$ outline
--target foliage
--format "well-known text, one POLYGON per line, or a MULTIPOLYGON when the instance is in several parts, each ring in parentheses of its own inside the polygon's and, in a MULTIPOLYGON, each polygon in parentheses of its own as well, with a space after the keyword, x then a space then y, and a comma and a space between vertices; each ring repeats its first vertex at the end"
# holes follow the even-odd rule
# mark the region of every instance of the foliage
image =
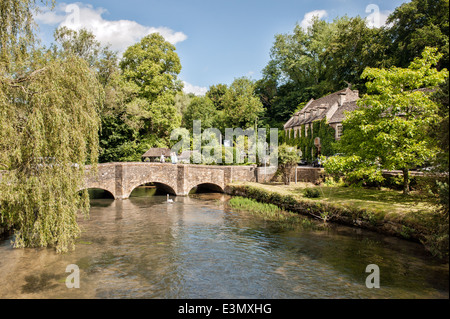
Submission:
POLYGON ((282 173, 284 185, 289 185, 292 173, 292 171, 297 165, 300 159, 298 155, 298 152, 296 148, 285 144, 283 144, 278 147, 278 157, 279 171, 282 173))
POLYGON ((84 164, 97 162, 98 152, 99 107, 102 95, 101 87, 95 76, 84 60, 73 56, 63 60, 57 60, 46 63, 25 77, 17 79, 1 77, 0 93, 0 161, 7 169, 0 183, 2 219, 16 229, 15 247, 56 247, 57 251, 62 252, 72 247, 74 238, 79 234, 76 218, 79 212, 88 214, 89 208, 87 193, 80 197, 78 193, 84 183, 84 164))
POLYGON ((246 129, 250 127, 254 127, 255 123, 260 115, 262 114, 263 110, 261 102, 255 94, 255 83, 249 79, 244 77, 242 77, 234 80, 226 92, 223 98, 224 109, 223 116, 223 127, 218 127, 223 130, 226 128, 239 128, 246 129))
POLYGON ((36 43, 35 32, 35 27, 33 18, 38 10, 38 4, 35 2, 40 2, 45 5, 54 4, 55 0, 43 0, 39 1, 33 0, 2 0, 0 3, 0 72, 3 72, 3 68, 7 72, 16 72, 26 67, 25 63, 31 54, 32 49, 36 43))
POLYGON ((226 94, 228 90, 228 86, 225 84, 218 84, 210 87, 206 95, 213 103, 215 107, 218 111, 222 111, 225 107, 224 102, 225 94, 226 94))
POLYGON ((378 165, 375 163, 370 163, 366 162, 361 158, 355 155, 351 156, 346 156, 338 155, 323 159, 323 165, 326 173, 333 177, 334 181, 338 183, 342 177, 346 185, 362 184, 369 185, 374 183, 379 185, 384 179, 382 172, 378 165))
POLYGON ((330 23, 316 18, 307 30, 297 24, 291 33, 276 35, 271 51, 271 58, 264 70, 262 79, 257 82, 257 91, 266 111, 266 122, 275 125, 280 122, 284 124, 292 115, 300 104, 307 102, 312 98, 318 98, 337 91, 350 84, 362 93, 366 93, 365 83, 369 80, 361 76, 366 67, 379 68, 390 68, 394 66, 406 68, 416 58, 420 57, 425 47, 436 47, 443 55, 437 64, 438 69, 449 68, 449 29, 448 0, 414 0, 398 7, 388 18, 386 27, 376 28, 368 26, 366 19, 359 17, 339 17, 330 23))
POLYGON ((423 242, 429 251, 435 256, 448 261, 449 253, 449 189, 448 178, 446 182, 436 181, 437 191, 437 215, 434 219, 434 232, 426 236, 423 242))
POLYGON ((301 150, 303 159, 311 163, 320 156, 331 156, 335 154, 335 130, 328 124, 326 119, 321 120, 313 122, 308 132, 308 135, 305 134, 306 130, 306 126, 302 125, 300 129, 302 133, 300 137, 297 133, 296 137, 290 135, 284 138, 287 144, 297 147, 301 150), (321 146, 321 150, 320 155, 318 148, 314 145, 314 141, 316 138, 320 138, 321 146))
MULTIPOLYGON (((71 55, 75 55, 83 59, 88 63, 90 67, 94 67, 99 61, 102 48, 100 43, 96 39, 94 34, 86 29, 82 29, 78 31, 69 29, 66 27, 60 27, 55 30, 54 39, 60 44, 62 48, 61 53, 71 55)), ((58 49, 54 47, 54 51, 58 49)))
POLYGON ((365 67, 370 66, 377 67, 382 65, 385 58, 385 42, 380 29, 368 27, 365 20, 360 17, 351 18, 344 16, 329 23, 316 18, 312 21, 312 25, 306 30, 297 24, 291 34, 279 34, 275 36, 275 41, 271 51, 271 59, 263 72, 263 79, 257 82, 258 87, 257 91, 270 118, 275 118, 279 121, 286 122, 299 105, 308 101, 342 89, 350 83, 363 92, 365 80, 360 77, 365 67))
POLYGON ((379 165, 381 169, 396 170, 402 170, 404 174, 404 193, 409 194, 409 170, 431 161, 436 154, 436 150, 433 146, 427 133, 427 128, 437 120, 437 105, 430 97, 430 90, 426 90, 442 83, 448 75, 448 70, 437 71, 433 67, 441 57, 435 49, 427 48, 423 53, 422 59, 415 59, 408 69, 397 68, 383 69, 367 68, 362 76, 370 80, 367 84, 368 92, 358 103, 361 108, 349 114, 344 122, 344 134, 339 144, 340 152, 350 156, 356 156, 362 159, 361 163, 368 166, 379 165))
POLYGON ((315 188, 306 188, 304 191, 304 196, 307 198, 319 198, 321 197, 321 193, 320 193, 319 189, 315 188))
MULTIPOLYGON (((77 214, 89 214, 89 204, 87 192, 78 193, 84 184, 85 164, 97 162, 98 152, 99 109, 103 98, 103 91, 96 75, 84 60, 72 54, 61 56, 36 48, 33 17, 37 9, 36 1, 20 0, 5 0, 0 3, 0 43, 1 47, 0 68, 0 164, 5 170, 0 181, 0 211, 1 221, 15 230, 15 247, 55 247, 58 252, 63 252, 73 247, 74 240, 80 233, 77 223, 77 214)), ((45 5, 51 1, 42 1, 45 5)))
POLYGON ((449 68, 449 0, 411 0, 413 1, 400 5, 389 17, 386 23, 391 24, 390 28, 386 31, 386 36, 392 41, 389 50, 394 65, 401 67, 406 67, 416 58, 421 56, 421 54, 426 47, 437 47, 439 52, 443 54, 438 64, 438 69, 449 68))
POLYGON ((148 144, 154 144, 156 139, 160 139, 168 145, 171 131, 180 126, 181 118, 175 106, 175 98, 182 88, 182 84, 177 77, 181 70, 181 66, 179 58, 175 51, 175 47, 164 39, 161 35, 155 33, 145 37, 138 43, 128 48, 124 54, 120 66, 125 84, 133 93, 133 97, 128 101, 127 106, 128 119, 134 124, 148 144))
POLYGON ((183 118, 182 123, 183 127, 193 132, 193 121, 201 121, 202 129, 206 129, 214 127, 215 121, 216 111, 217 111, 212 101, 207 97, 193 97, 188 106, 183 114, 183 118))
POLYGON ((444 172, 448 172, 449 166, 449 78, 447 78, 445 82, 441 84, 436 92, 433 97, 436 102, 438 106, 438 112, 439 120, 431 125, 428 130, 429 135, 434 142, 434 146, 438 149, 438 153, 436 157, 436 160, 433 164, 437 171, 444 172))

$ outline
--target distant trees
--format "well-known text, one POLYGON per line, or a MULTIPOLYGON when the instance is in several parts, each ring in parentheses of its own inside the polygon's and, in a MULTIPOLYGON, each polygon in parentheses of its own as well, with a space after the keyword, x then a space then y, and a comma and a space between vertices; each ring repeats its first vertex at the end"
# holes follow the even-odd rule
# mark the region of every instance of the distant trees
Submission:
POLYGON ((415 58, 420 56, 425 47, 436 47, 442 55, 441 59, 436 66, 440 69, 449 68, 449 0, 412 0, 412 1, 401 5, 389 16, 387 23, 392 25, 385 32, 389 41, 388 54, 392 64, 397 66, 406 68, 415 58))
POLYGON ((245 129, 254 126, 259 116, 261 116, 263 112, 263 108, 259 98, 255 94, 255 83, 251 80, 245 77, 241 77, 234 80, 226 92, 223 98, 224 124, 225 128, 241 128, 245 129))

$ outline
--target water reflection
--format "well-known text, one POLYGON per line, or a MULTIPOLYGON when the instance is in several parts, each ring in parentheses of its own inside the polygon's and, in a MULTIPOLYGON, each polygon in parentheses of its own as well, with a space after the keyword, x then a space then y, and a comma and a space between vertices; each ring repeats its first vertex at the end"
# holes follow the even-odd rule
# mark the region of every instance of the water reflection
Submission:
POLYGON ((431 260, 420 245, 363 231, 345 227, 288 227, 259 219, 250 214, 235 212, 227 206, 228 196, 217 194, 200 194, 187 197, 175 197, 173 203, 167 203, 165 196, 144 197, 148 190, 141 190, 127 201, 114 201, 107 199, 92 200, 90 220, 79 220, 83 232, 74 252, 60 256, 49 250, 12 250, 8 241, 1 242, 0 251, 0 298, 264 298, 448 298, 448 266, 431 260), (370 290, 365 287, 365 267, 373 262, 381 268, 381 290, 370 290), (78 265, 81 271, 81 288, 70 290, 65 287, 66 267, 69 263, 78 265))

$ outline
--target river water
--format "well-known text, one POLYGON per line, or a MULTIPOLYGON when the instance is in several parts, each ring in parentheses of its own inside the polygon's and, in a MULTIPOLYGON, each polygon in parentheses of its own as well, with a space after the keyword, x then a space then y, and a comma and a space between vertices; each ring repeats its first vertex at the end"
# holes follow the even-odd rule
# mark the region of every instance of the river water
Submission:
POLYGON ((125 201, 102 199, 93 200, 89 220, 80 219, 82 234, 75 251, 59 256, 51 249, 11 249, 10 240, 0 241, 0 298, 123 298, 216 299, 257 298, 261 299, 346 298, 449 298, 448 276, 449 272, 448 264, 444 265, 430 258, 421 245, 352 228, 339 226, 290 226, 268 221, 245 212, 232 211, 227 204, 229 197, 222 194, 200 194, 195 196, 174 198, 174 203, 167 203, 165 196, 135 197, 125 201), (380 267, 380 289, 366 288, 366 266, 374 263, 380 267), (67 289, 66 282, 68 265, 76 265, 80 270, 80 289, 67 289))

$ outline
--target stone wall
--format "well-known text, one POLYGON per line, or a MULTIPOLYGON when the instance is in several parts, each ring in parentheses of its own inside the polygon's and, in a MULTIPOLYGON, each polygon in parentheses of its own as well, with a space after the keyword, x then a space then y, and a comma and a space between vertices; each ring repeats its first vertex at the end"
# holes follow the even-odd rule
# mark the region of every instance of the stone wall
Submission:
MULTIPOLYGON (((297 182, 301 182, 318 183, 323 177, 325 173, 324 169, 320 168, 304 167, 297 167, 297 182)), ((295 169, 291 175, 291 179, 294 183, 296 180, 295 169)))
MULTIPOLYGON (((232 171, 231 181, 229 182, 243 181, 256 182, 257 180, 257 173, 258 173, 256 164, 251 166, 232 166, 230 167, 232 171)), ((226 186, 225 184, 224 187, 226 186)))
POLYGON ((258 167, 257 170, 257 181, 255 182, 262 183, 267 183, 272 181, 276 174, 278 170, 278 167, 258 167))
POLYGON ((92 169, 90 165, 86 167, 86 178, 85 188, 96 188, 103 189, 111 193, 116 198, 116 164, 102 164, 97 167, 97 175, 92 169))

